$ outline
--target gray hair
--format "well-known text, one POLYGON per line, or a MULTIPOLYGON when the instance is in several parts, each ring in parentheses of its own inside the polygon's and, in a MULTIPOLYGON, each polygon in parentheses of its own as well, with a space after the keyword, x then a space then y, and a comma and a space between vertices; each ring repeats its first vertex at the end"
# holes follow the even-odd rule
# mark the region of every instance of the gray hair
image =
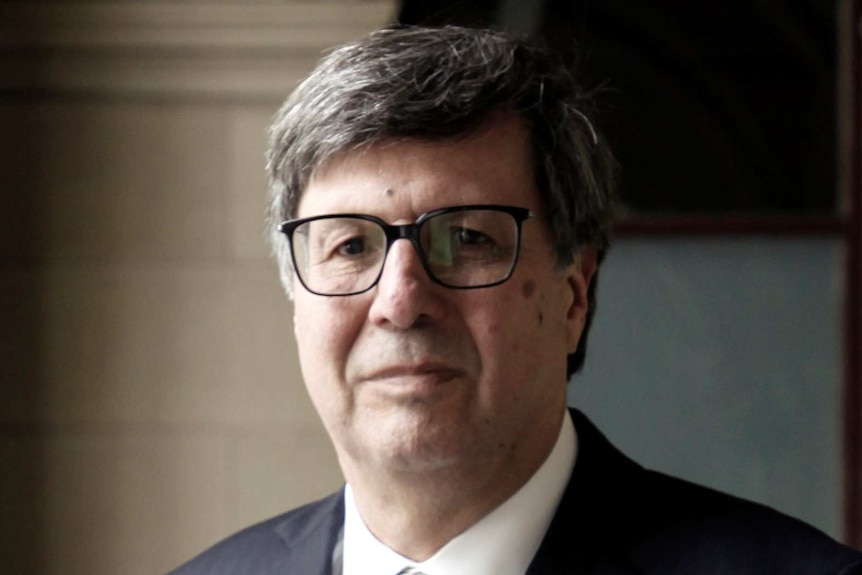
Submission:
MULTIPOLYGON (((499 32, 450 26, 441 28, 397 27, 383 29, 332 51, 293 92, 273 119, 267 156, 271 198, 268 214, 268 229, 284 286, 291 294, 293 273, 287 239, 277 231, 277 224, 294 216, 303 190, 316 171, 336 155, 385 141, 409 138, 432 140, 465 137, 496 112, 516 113, 525 120, 531 132, 537 185, 547 204, 550 231, 555 243, 556 263, 561 268, 572 263, 579 247, 595 249, 600 262, 606 250, 615 198, 616 164, 604 140, 587 117, 595 112, 590 94, 584 91, 570 71, 547 50, 499 32)), ((587 336, 595 308, 596 276, 590 284, 587 323, 577 351, 569 356, 569 377, 583 365, 587 336)))

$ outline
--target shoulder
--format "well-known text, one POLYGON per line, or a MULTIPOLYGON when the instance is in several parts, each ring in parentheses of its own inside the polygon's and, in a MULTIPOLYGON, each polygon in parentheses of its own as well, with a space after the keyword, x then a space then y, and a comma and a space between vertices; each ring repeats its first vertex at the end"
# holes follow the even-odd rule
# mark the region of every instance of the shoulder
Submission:
POLYGON ((862 573, 862 554, 838 543, 810 525, 765 506, 655 472, 645 471, 641 475, 642 487, 632 490, 639 501, 631 501, 635 529, 632 533, 630 552, 634 563, 652 568, 652 572, 661 572, 672 567, 678 572, 696 568, 702 574, 705 565, 715 566, 716 570, 706 572, 761 573, 825 573, 841 574, 862 573))
POLYGON ((803 573, 862 574, 862 554, 838 543, 815 528, 768 507, 641 467, 620 452, 580 413, 572 412, 579 439, 579 455, 569 486, 555 518, 556 526, 574 529, 585 541, 584 548, 593 550, 602 561, 644 573, 803 573))
POLYGON ((343 520, 343 493, 340 491, 324 499, 301 507, 246 528, 220 542, 170 573, 169 575, 260 575, 290 572, 297 572, 295 567, 303 567, 311 572, 311 565, 323 566, 328 563, 343 520))

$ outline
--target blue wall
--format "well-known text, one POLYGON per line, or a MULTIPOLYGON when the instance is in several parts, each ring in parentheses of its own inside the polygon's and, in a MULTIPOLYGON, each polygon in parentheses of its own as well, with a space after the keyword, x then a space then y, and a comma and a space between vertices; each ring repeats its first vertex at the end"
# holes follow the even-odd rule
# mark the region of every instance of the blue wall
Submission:
POLYGON ((842 262, 843 252, 839 241, 831 239, 676 239, 618 241, 601 270, 598 307, 584 371, 574 376, 569 389, 569 403, 583 409, 623 451, 644 465, 764 503, 801 518, 837 537, 841 536, 841 437, 840 433, 842 262))

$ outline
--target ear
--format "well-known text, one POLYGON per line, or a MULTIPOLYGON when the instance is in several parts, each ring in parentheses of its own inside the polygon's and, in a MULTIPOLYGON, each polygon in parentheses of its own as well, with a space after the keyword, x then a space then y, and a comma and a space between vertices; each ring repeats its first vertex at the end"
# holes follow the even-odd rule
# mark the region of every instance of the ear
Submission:
POLYGON ((566 341, 568 353, 574 353, 577 349, 579 341, 585 325, 589 304, 588 291, 597 266, 597 258, 595 250, 588 248, 581 248, 575 256, 573 263, 566 269, 566 277, 572 296, 571 304, 567 312, 566 321, 566 341))

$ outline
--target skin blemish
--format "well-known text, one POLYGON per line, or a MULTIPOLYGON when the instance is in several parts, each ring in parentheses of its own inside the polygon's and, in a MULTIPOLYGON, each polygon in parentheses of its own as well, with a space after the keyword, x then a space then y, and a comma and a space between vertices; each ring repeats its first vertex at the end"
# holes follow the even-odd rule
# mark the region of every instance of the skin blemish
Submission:
POLYGON ((385 196, 390 198, 394 196, 394 192, 391 188, 387 188, 384 192, 384 194, 385 196))
POLYGON ((522 287, 522 293, 525 298, 530 298, 535 291, 536 285, 532 280, 527 280, 522 287))
POLYGON ((544 321, 544 317, 542 311, 538 312, 537 319, 539 326, 542 326, 544 321))

